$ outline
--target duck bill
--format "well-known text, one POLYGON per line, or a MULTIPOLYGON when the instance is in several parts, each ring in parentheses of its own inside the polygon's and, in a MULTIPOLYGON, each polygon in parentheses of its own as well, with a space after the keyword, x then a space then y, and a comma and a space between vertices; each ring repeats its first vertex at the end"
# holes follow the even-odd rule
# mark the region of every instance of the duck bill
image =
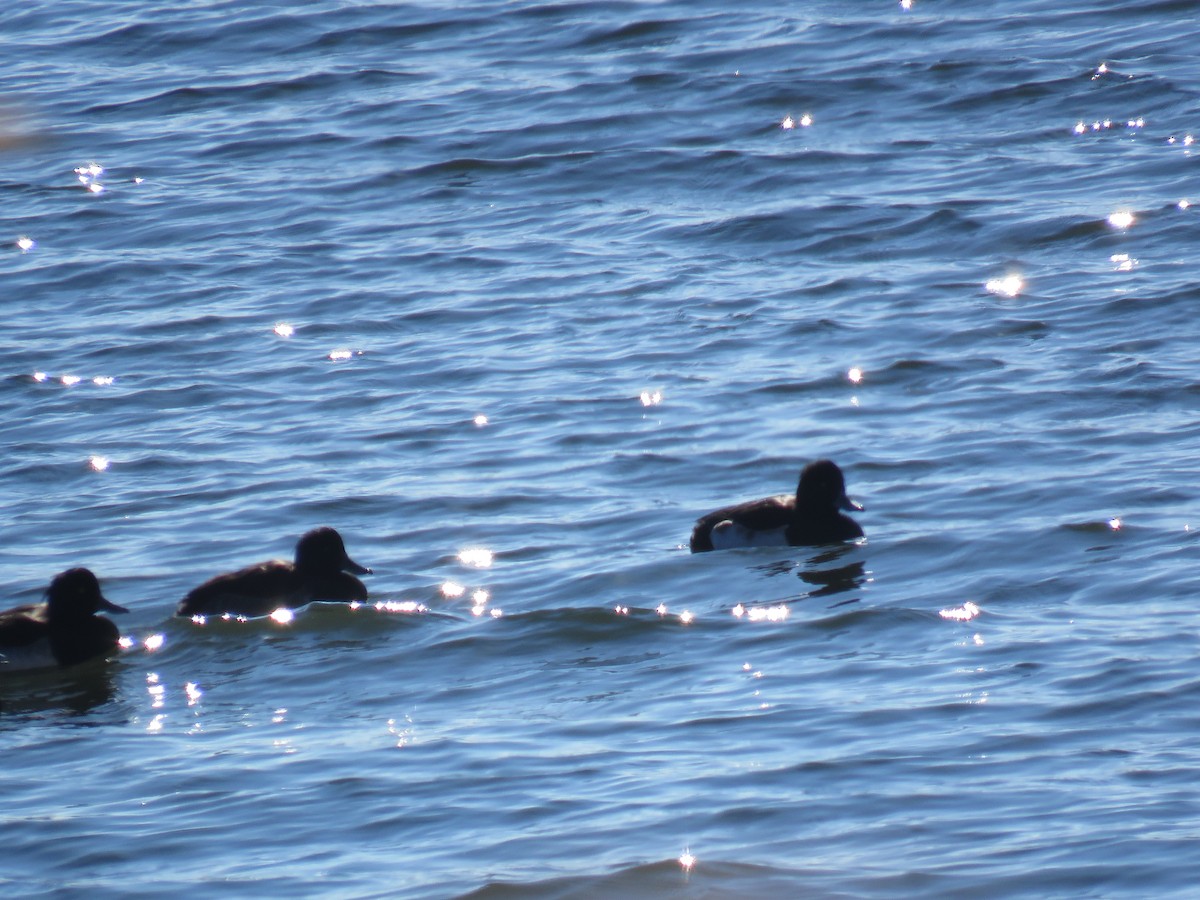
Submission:
POLYGON ((860 512, 864 510, 864 506, 851 498, 847 495, 843 495, 839 503, 840 509, 850 512, 851 511, 858 511, 860 512))
POLYGON ((342 567, 344 571, 359 575, 367 575, 372 574, 372 570, 357 563, 347 556, 346 556, 342 567))
POLYGON ((115 604, 105 598, 101 594, 97 605, 98 609, 104 611, 112 613, 129 613, 128 609, 115 604))

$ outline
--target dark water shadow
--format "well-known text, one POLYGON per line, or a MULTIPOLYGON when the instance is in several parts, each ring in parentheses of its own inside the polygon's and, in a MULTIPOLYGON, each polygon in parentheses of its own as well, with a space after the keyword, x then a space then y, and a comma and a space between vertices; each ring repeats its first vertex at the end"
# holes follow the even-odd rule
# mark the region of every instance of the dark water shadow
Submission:
POLYGON ((112 701, 117 694, 115 667, 103 660, 95 660, 65 670, 53 669, 7 673, 0 671, 0 723, 6 724, 22 718, 40 718, 57 715, 71 717, 84 716, 112 701))
POLYGON ((867 581, 867 572, 863 560, 852 560, 843 564, 835 565, 849 553, 857 549, 856 545, 843 545, 821 550, 800 564, 793 560, 779 560, 752 567, 770 577, 792 574, 814 588, 806 593, 806 597, 813 598, 841 594, 861 588, 867 581))

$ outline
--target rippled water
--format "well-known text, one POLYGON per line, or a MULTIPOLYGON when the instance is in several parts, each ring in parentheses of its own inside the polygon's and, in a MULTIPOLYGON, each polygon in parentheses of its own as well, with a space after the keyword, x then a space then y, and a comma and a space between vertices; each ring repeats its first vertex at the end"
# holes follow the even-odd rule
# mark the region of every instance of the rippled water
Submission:
POLYGON ((1200 83, 1193 4, 1165 1, 1102 9, 1080 2, 880 3, 474 2, 447 4, 24 4, 0 13, 0 166, 2 299, 0 584, 7 604, 33 601, 57 570, 87 564, 101 576, 131 646, 111 663, 0 679, 1 888, 16 895, 529 896, 1189 896, 1200 863, 1194 600, 1197 407, 1195 247, 1200 83), (355 559, 374 568, 371 605, 316 605, 285 621, 191 623, 170 615, 183 593, 219 570, 290 552, 297 536, 318 523, 338 527, 355 559), (868 539, 860 546, 687 553, 692 520, 720 504, 791 490, 801 464, 824 455, 842 463, 868 539))

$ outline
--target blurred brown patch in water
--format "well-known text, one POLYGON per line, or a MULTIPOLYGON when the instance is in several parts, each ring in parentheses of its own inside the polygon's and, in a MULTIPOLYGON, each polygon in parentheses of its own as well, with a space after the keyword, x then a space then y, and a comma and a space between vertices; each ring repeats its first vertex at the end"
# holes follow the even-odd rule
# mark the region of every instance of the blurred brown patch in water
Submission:
POLYGON ((48 136, 36 119, 33 111, 29 106, 6 99, 0 99, 0 153, 30 150, 43 145, 48 142, 48 136))

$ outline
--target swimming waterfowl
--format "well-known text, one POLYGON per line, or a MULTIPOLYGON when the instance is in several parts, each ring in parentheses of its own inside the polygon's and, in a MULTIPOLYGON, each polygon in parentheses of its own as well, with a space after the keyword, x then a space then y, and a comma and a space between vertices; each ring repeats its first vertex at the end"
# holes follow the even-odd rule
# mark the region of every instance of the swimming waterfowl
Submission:
POLYGON ((840 510, 862 510, 862 506, 847 497, 843 472, 834 462, 824 459, 807 464, 801 472, 795 495, 782 495, 750 501, 716 510, 697 520, 690 539, 690 548, 693 553, 736 547, 785 545, 806 546, 834 543, 864 536, 861 527, 840 510))
POLYGON ((277 559, 216 576, 190 591, 177 607, 177 615, 185 616, 230 614, 248 616, 265 616, 282 607, 295 608, 314 600, 363 601, 367 599, 367 588, 355 575, 370 574, 372 570, 353 561, 348 555, 340 534, 332 527, 321 527, 305 533, 296 544, 294 564, 277 559))
POLYGON ((44 602, 16 607, 0 613, 0 672, 54 666, 67 667, 116 651, 120 632, 113 622, 96 614, 100 611, 126 613, 126 609, 110 602, 103 596, 96 576, 87 568, 73 568, 56 575, 47 588, 44 602))

